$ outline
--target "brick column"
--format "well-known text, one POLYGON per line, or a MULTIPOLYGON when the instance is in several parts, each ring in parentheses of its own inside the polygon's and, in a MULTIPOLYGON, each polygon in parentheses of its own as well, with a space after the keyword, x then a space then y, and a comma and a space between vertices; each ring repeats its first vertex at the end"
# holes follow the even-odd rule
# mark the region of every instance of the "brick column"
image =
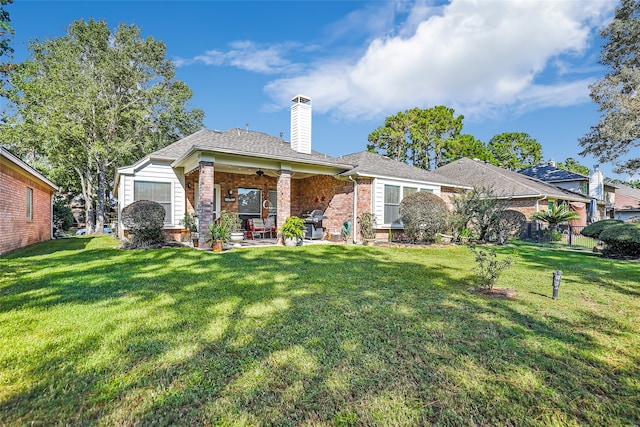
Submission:
POLYGON ((284 222, 291 214, 291 170, 281 170, 281 172, 277 182, 277 228, 280 229, 284 223, 284 222))
POLYGON ((200 246, 203 246, 205 239, 205 235, 208 231, 208 226, 214 222, 214 202, 214 163, 209 161, 201 161, 199 164, 199 191, 198 226, 200 246))

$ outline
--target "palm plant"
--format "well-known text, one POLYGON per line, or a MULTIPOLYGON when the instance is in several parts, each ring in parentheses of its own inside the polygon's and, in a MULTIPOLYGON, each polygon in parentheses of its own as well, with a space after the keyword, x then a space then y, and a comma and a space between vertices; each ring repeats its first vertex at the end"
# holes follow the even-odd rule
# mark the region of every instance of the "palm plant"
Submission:
POLYGON ((532 215, 531 219, 548 223, 550 231, 553 232, 557 231, 558 224, 579 219, 579 215, 575 212, 570 210, 567 204, 553 205, 549 210, 537 212, 532 215))

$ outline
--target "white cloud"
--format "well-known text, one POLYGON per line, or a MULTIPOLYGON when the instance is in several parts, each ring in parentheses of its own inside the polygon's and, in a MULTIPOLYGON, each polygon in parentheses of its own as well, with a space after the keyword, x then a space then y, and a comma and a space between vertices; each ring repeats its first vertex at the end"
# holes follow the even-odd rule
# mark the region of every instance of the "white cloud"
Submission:
POLYGON ((207 65, 224 66, 230 66, 249 71, 264 74, 289 73, 299 71, 299 66, 284 57, 291 51, 289 50, 300 48, 301 44, 289 42, 268 45, 266 44, 257 44, 251 41, 235 41, 229 45, 229 51, 211 50, 202 55, 199 55, 190 60, 186 60, 181 58, 174 60, 175 66, 182 66, 200 63, 207 65))
POLYGON ((507 106, 519 111, 549 106, 584 102, 588 93, 588 79, 558 83, 539 82, 542 73, 556 64, 559 56, 576 57, 584 54, 593 36, 593 30, 611 13, 615 3, 597 0, 453 0, 448 5, 435 9, 418 2, 402 26, 392 35, 385 34, 371 41, 365 53, 360 58, 319 61, 308 72, 271 81, 264 89, 278 105, 287 106, 292 94, 305 93, 313 99, 315 111, 346 118, 370 118, 417 106, 426 107, 441 104, 452 106, 466 115, 490 114, 507 106))

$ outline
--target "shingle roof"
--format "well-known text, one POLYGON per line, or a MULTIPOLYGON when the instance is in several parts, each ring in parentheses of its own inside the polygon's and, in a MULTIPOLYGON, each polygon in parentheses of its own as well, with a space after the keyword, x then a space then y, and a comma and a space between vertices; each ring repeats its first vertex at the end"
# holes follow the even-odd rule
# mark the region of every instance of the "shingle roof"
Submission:
POLYGON ((577 181, 589 180, 589 177, 553 166, 547 163, 548 164, 538 164, 522 170, 518 171, 518 173, 547 182, 577 181))
POLYGON ((220 131, 203 129, 149 155, 149 157, 163 158, 175 160, 180 158, 194 148, 206 150, 227 152, 242 155, 264 157, 318 164, 341 166, 340 162, 328 155, 314 151, 309 154, 300 153, 292 149, 289 143, 265 133, 234 128, 224 132, 220 131))
POLYGON ((340 162, 344 163, 353 164, 353 168, 339 175, 344 176, 362 175, 369 176, 380 176, 400 178, 412 180, 429 182, 448 185, 456 187, 467 187, 458 180, 435 174, 431 172, 373 153, 366 151, 362 151, 337 158, 340 162))
POLYGON ((524 197, 549 196, 565 200, 589 202, 589 199, 581 195, 515 172, 503 169, 480 161, 463 158, 438 168, 433 173, 460 181, 468 185, 479 187, 491 188, 497 197, 524 197))

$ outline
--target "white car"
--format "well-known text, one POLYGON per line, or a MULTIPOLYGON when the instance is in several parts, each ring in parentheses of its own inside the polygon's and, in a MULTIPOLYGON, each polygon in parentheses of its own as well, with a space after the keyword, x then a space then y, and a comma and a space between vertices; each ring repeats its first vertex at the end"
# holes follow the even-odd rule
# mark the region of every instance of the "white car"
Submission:
MULTIPOLYGON (((76 236, 86 235, 86 228, 81 228, 76 231, 76 236)), ((106 226, 104 226, 103 231, 106 234, 110 234, 112 230, 111 229, 110 227, 106 226)))

